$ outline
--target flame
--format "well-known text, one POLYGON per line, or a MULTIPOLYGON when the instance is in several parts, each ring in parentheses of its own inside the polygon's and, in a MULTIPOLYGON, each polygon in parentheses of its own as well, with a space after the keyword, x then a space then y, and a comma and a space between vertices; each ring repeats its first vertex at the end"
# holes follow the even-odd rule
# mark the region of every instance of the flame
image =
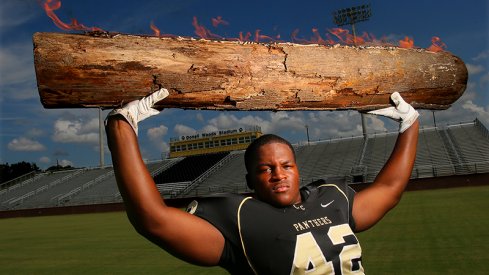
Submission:
MULTIPOLYGON (((385 36, 379 39, 375 35, 371 33, 363 32, 361 36, 355 36, 350 34, 349 30, 338 28, 328 29, 324 35, 321 35, 317 28, 312 28, 313 35, 310 39, 298 38, 299 29, 294 30, 291 35, 291 41, 295 43, 302 44, 311 44, 332 45, 336 44, 353 45, 359 46, 360 45, 367 45, 371 46, 373 45, 377 46, 381 45, 386 46, 393 46, 393 43, 389 42, 389 39, 385 36)), ((414 40, 408 37, 403 38, 405 39, 399 41, 399 47, 404 48, 414 48, 414 40)))
POLYGON ((159 28, 155 25, 153 21, 151 21, 150 24, 150 28, 151 28, 153 32, 153 36, 160 37, 174 37, 172 38, 176 37, 176 35, 166 34, 161 34, 161 32, 159 28))
POLYGON ((321 36, 319 33, 317 28, 312 28, 312 30, 314 37, 312 38, 312 42, 315 43, 325 45, 326 43, 326 42, 321 36))
MULTIPOLYGON (((348 30, 340 28, 329 29, 322 36, 317 28, 312 28, 312 32, 313 36, 308 40, 303 38, 298 38, 299 29, 294 30, 291 34, 291 40, 295 43, 306 44, 335 45, 333 44, 359 45, 392 45, 385 36, 378 40, 374 35, 365 32, 360 36, 353 36, 348 30)), ((106 32, 98 27, 87 27, 73 18, 69 24, 64 22, 54 13, 61 8, 61 0, 38 0, 41 5, 48 16, 59 29, 70 31, 70 30, 100 32, 106 32)), ((210 39, 225 40, 222 36, 215 34, 205 27, 199 24, 197 17, 193 16, 192 24, 195 28, 194 33, 199 37, 205 39, 210 39)), ((274 37, 262 34, 260 28, 254 31, 254 42, 282 42, 280 34, 275 35, 274 37)), ((436 52, 445 51, 447 46, 440 38, 436 36, 432 38, 432 45, 426 50, 436 52)), ((415 48, 414 39, 407 37, 399 41, 399 48, 415 48)), ((223 19, 221 15, 211 19, 212 26, 216 28, 220 25, 229 25, 229 22, 223 19)), ((175 35, 165 34, 162 35, 158 27, 151 21, 150 26, 154 36, 161 37, 175 37, 175 35)), ((244 33, 240 31, 239 38, 226 39, 228 40, 251 41, 252 34, 249 32, 244 33)))
POLYGON ((217 16, 216 18, 212 18, 211 21, 214 28, 216 28, 220 25, 226 25, 226 26, 230 24, 226 21, 222 19, 222 16, 217 16))
POLYGON ((442 42, 440 38, 435 36, 436 37, 432 37, 432 45, 426 49, 429 51, 435 52, 446 51, 444 50, 448 47, 447 46, 444 42, 442 42))
POLYGON ((255 32, 255 39, 254 41, 258 43, 261 42, 263 42, 263 40, 270 42, 275 41, 275 39, 271 37, 266 35, 260 34, 261 30, 259 29, 258 28, 255 32))
POLYGON ((151 21, 150 26, 151 29, 153 30, 154 34, 152 35, 157 36, 159 37, 160 36, 160 32, 159 28, 155 26, 153 21, 151 21))
POLYGON ((364 33, 364 37, 366 38, 366 43, 368 43, 374 45, 383 45, 390 44, 386 41, 388 40, 384 37, 379 38, 381 39, 377 39, 375 35, 371 33, 364 33))
MULTIPOLYGON (((329 29, 328 32, 338 38, 339 42, 348 45, 362 45, 366 43, 369 39, 369 35, 367 33, 363 33, 362 36, 355 36, 349 33, 349 30, 340 28, 332 28, 334 29, 329 29)), ((333 39, 329 39, 332 41, 333 43, 333 39)))
POLYGON ((201 38, 206 39, 223 39, 223 37, 213 33, 202 25, 199 25, 196 15, 195 17, 194 15, 192 25, 193 25, 195 29, 194 33, 201 38))
POLYGON ((297 36, 299 32, 299 29, 295 29, 292 33, 291 36, 292 42, 302 44, 306 44, 311 42, 305 39, 299 38, 297 36))
POLYGON ((370 35, 366 32, 365 32, 361 35, 363 36, 357 36, 355 41, 356 45, 360 45, 365 44, 369 42, 373 42, 373 41, 370 37, 370 35))
POLYGON ((365 43, 372 40, 368 33, 364 33, 359 37, 355 37, 350 34, 348 30, 339 28, 330 29, 325 35, 326 38, 323 38, 317 28, 312 28, 313 37, 309 40, 296 37, 299 32, 299 29, 294 30, 291 36, 293 42, 304 44, 311 44, 332 45, 340 43, 348 45, 361 45, 365 43))
POLYGON ((243 32, 240 32, 239 35, 239 41, 249 41, 251 36, 251 33, 249 32, 247 32, 245 36, 243 36, 243 32))
POLYGON ((409 37, 406 36, 403 40, 399 40, 399 47, 404 48, 414 48, 414 40, 409 38, 409 37))
POLYGON ((54 12, 60 8, 61 8, 61 1, 57 0, 47 0, 41 4, 46 13, 48 17, 50 17, 55 25, 59 28, 63 30, 67 30, 90 31, 98 31, 103 32, 105 31, 97 27, 86 27, 85 25, 81 24, 75 19, 71 19, 71 23, 69 24, 66 23, 60 20, 58 16, 54 12))
POLYGON ((339 28, 328 29, 329 33, 330 33, 338 38, 340 42, 345 44, 350 45, 354 43, 353 35, 349 34, 349 31, 345 29, 339 28))

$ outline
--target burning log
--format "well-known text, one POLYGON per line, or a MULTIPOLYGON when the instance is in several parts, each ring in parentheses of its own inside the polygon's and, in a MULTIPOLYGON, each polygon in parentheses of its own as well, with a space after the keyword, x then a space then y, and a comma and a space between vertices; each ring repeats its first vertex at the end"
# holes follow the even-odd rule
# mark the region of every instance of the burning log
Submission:
POLYGON ((189 38, 168 38, 126 35, 91 35, 48 33, 37 33, 33 35, 34 47, 34 58, 38 87, 42 104, 46 108, 67 108, 90 107, 112 108, 139 98, 160 87, 166 87, 171 95, 158 103, 158 108, 173 108, 219 110, 367 110, 389 106, 389 94, 397 91, 416 108, 433 109, 446 109, 463 94, 467 83, 467 68, 461 59, 447 52, 431 52, 420 49, 406 49, 394 47, 367 47, 302 45, 287 43, 265 44, 246 42, 197 40, 189 38))

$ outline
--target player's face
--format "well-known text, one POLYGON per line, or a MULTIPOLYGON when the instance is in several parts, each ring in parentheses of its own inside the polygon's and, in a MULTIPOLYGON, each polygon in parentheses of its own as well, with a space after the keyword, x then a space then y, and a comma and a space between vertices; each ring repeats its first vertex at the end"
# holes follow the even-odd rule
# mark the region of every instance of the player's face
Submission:
POLYGON ((257 198, 270 204, 278 207, 289 206, 301 202, 301 197, 299 191, 299 174, 293 153, 289 147, 285 144, 279 143, 270 143, 260 147, 253 163, 253 170, 248 174, 248 178, 254 186, 257 198))

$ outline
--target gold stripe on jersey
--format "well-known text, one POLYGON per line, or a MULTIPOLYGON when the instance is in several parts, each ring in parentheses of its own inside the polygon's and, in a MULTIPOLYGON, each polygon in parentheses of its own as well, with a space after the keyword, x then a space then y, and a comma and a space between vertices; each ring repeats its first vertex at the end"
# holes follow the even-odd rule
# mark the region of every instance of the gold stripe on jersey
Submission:
POLYGON ((241 243, 243 250, 244 255, 246 258, 249 265, 255 274, 258 274, 251 263, 251 262, 246 252, 246 250, 243 239, 241 228, 241 221, 240 214, 241 208, 246 201, 252 198, 253 197, 245 197, 241 202, 238 208, 237 215, 238 229, 241 243))

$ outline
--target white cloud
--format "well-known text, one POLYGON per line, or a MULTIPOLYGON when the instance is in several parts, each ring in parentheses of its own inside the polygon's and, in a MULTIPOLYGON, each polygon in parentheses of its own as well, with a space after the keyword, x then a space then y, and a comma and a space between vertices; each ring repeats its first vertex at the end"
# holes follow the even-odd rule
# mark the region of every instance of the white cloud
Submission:
POLYGON ((185 125, 180 124, 176 124, 174 127, 174 131, 177 136, 181 136, 194 135, 198 132, 194 129, 185 125))
POLYGON ((475 75, 480 73, 484 71, 484 67, 481 65, 477 65, 469 64, 467 63, 466 65, 469 75, 475 75))
POLYGON ((161 126, 153 128, 148 129, 147 132, 148 137, 152 140, 159 139, 160 139, 165 135, 167 134, 168 130, 168 129, 166 126, 162 125, 161 126))
MULTIPOLYGON (((240 127, 247 127, 260 126, 263 133, 272 133, 277 134, 289 139, 298 139, 302 140, 306 138, 306 130, 305 126, 308 125, 311 140, 323 139, 333 137, 357 136, 362 134, 360 115, 356 112, 260 112, 255 115, 246 115, 240 118, 234 114, 224 113, 220 113, 215 117, 209 120, 207 125, 197 131, 187 126, 179 125, 178 128, 182 134, 184 128, 186 134, 192 134, 196 132, 210 132, 218 130, 229 129, 240 127)), ((384 129, 383 124, 379 127, 384 129)))
POLYGON ((462 104, 462 108, 471 112, 475 114, 480 120, 485 121, 489 121, 489 106, 486 106, 486 108, 474 104, 470 99, 462 104))
POLYGON ((218 131, 220 129, 213 125, 208 125, 204 126, 201 130, 201 132, 205 133, 209 133, 218 131))
POLYGON ((168 130, 167 126, 161 125, 161 126, 153 128, 148 129, 147 131, 147 135, 151 142, 153 144, 157 147, 160 152, 168 151, 169 147, 167 143, 163 141, 163 137, 167 134, 168 130))
POLYGON ((37 141, 28 138, 22 137, 21 137, 13 139, 11 142, 8 143, 8 149, 14 151, 41 151, 46 150, 46 147, 37 141))
POLYGON ((69 160, 63 159, 64 160, 60 160, 59 159, 58 164, 63 167, 70 166, 74 167, 74 166, 73 162, 69 160))
POLYGON ((474 120, 477 115, 472 112, 467 110, 462 107, 465 102, 469 101, 474 102, 478 102, 479 95, 478 92, 478 86, 476 82, 469 80, 465 91, 461 97, 456 101, 452 105, 452 106, 445 110, 438 110, 432 111, 426 110, 420 110, 420 117, 421 125, 426 125, 433 126, 433 112, 434 112, 436 122, 438 127, 448 123, 452 123, 465 122, 474 120))
POLYGON ((480 53, 475 57, 472 59, 476 61, 487 59, 489 58, 489 50, 485 50, 487 51, 484 51, 480 53))
POLYGON ((84 121, 80 119, 72 121, 64 119, 59 119, 55 121, 54 128, 54 133, 52 139, 57 142, 66 143, 81 143, 98 144, 99 139, 98 126, 99 125, 98 118, 93 118, 87 121, 84 121))
POLYGON ((257 115, 249 115, 239 118, 233 114, 221 113, 216 117, 209 120, 209 125, 205 126, 209 129, 215 128, 216 129, 229 129, 243 126, 247 127, 260 126, 264 133, 278 133, 285 130, 290 131, 302 130, 305 126, 304 120, 301 113, 287 112, 266 112, 264 118, 257 115))
POLYGON ((399 126, 398 122, 393 121, 388 118, 384 118, 379 116, 373 115, 366 115, 367 119, 367 132, 370 134, 376 132, 382 132, 395 130, 391 127, 387 127, 385 123, 387 121, 392 122, 388 124, 395 124, 394 128, 399 126))
MULTIPOLYGON (((313 134, 312 139, 321 139, 334 137, 338 137, 357 136, 362 134, 361 121, 361 117, 359 113, 355 111, 339 111, 335 112, 313 112, 309 114, 309 121, 308 123, 309 129, 313 134)), ((373 130, 370 126, 369 132, 373 130)), ((380 129, 376 129, 377 131, 380 129)))
MULTIPOLYGON (((488 125, 489 121, 489 103, 486 101, 481 101, 475 90, 470 90, 470 92, 468 88, 464 95, 452 105, 449 109, 440 111, 435 111, 435 116, 438 126, 450 123, 466 122, 473 121, 476 117, 480 120, 486 125, 488 125), (483 107, 485 103, 486 107, 483 107)), ((432 113, 428 116, 432 119, 432 113)), ((426 113, 422 115, 427 116, 426 113)))
POLYGON ((232 114, 220 113, 217 117, 210 119, 208 123, 213 126, 219 129, 226 129, 235 128, 239 122, 239 119, 234 115, 232 114))
POLYGON ((269 127, 268 132, 276 133, 284 131, 304 131, 306 123, 303 118, 302 113, 298 112, 277 112, 275 113, 270 113, 270 122, 268 126, 269 127))

